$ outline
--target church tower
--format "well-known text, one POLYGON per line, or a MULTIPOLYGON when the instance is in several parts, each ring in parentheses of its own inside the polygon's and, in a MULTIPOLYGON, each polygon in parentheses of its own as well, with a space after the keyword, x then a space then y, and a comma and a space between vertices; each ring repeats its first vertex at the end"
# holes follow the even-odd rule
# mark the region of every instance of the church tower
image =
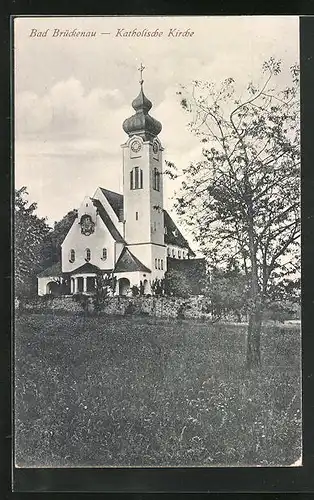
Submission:
POLYGON ((142 72, 144 68, 141 64, 140 71, 141 75, 140 82, 140 91, 137 97, 133 100, 132 106, 136 113, 123 122, 123 130, 128 134, 128 140, 122 145, 123 157, 124 228, 124 236, 128 246, 134 255, 144 263, 152 272, 152 279, 163 277, 166 267, 166 250, 164 240, 163 186, 162 163, 162 153, 163 149, 160 141, 157 136, 161 131, 162 127, 161 123, 148 114, 153 104, 144 94, 142 72))

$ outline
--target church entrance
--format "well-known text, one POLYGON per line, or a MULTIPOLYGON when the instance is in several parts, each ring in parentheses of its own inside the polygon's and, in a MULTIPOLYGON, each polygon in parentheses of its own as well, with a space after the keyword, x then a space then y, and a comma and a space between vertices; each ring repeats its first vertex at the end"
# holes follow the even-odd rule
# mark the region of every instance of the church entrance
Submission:
POLYGON ((77 280, 77 291, 78 293, 82 293, 84 288, 84 282, 83 277, 78 277, 77 280))
POLYGON ((119 295, 127 295, 130 289, 130 281, 126 278, 122 278, 120 279, 119 280, 119 295))
POLYGON ((60 293, 60 287, 59 283, 52 281, 50 282, 48 282, 46 286, 46 292, 47 294, 51 294, 55 295, 60 293))
POLYGON ((95 278, 93 277, 89 277, 88 275, 87 279, 86 290, 88 293, 94 292, 95 290, 95 278))

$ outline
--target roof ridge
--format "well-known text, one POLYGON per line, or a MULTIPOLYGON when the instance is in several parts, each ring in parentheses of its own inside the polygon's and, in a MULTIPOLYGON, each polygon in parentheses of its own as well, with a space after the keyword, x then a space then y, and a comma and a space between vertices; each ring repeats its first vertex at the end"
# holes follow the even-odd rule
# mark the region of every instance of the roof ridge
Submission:
POLYGON ((120 193, 116 191, 110 190, 106 188, 104 188, 100 186, 99 187, 100 189, 104 191, 108 191, 107 192, 115 194, 123 197, 123 193, 120 193))

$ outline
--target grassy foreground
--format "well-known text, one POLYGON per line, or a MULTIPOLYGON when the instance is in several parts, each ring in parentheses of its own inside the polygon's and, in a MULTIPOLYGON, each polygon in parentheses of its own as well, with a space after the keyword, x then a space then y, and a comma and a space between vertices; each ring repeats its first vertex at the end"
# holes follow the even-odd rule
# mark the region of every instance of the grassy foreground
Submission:
POLYGON ((21 467, 106 466, 201 466, 290 465, 300 458, 301 449, 300 372, 300 333, 298 327, 289 329, 264 327, 262 339, 262 368, 252 373, 246 372, 243 367, 245 356, 245 326, 211 325, 195 321, 155 320, 151 318, 115 318, 44 314, 23 314, 16 318, 16 374, 15 426, 16 464, 21 467))

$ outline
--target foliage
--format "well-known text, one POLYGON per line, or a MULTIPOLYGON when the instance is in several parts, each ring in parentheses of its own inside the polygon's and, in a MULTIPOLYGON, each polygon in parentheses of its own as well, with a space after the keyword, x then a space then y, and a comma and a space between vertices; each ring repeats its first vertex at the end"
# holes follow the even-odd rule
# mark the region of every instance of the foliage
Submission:
POLYGON ((236 316, 238 321, 241 321, 243 315, 246 315, 247 312, 249 293, 247 280, 245 275, 236 269, 230 270, 224 270, 214 269, 211 275, 208 293, 211 301, 211 310, 213 315, 213 319, 218 320, 226 315, 231 313, 236 316))
POLYGON ((42 247, 41 253, 42 257, 42 268, 44 269, 56 263, 61 261, 61 245, 65 238, 73 223, 77 216, 77 210, 73 209, 66 214, 60 221, 54 223, 54 228, 50 229, 43 242, 42 247))
POLYGON ((151 286, 151 288, 154 295, 159 296, 163 295, 165 291, 165 281, 164 279, 160 279, 156 278, 152 281, 151 286))
POLYGON ((29 203, 27 189, 25 186, 15 192, 14 240, 15 284, 15 294, 19 297, 25 296, 36 292, 37 283, 36 278, 37 273, 41 270, 40 264, 41 258, 41 246, 46 235, 48 234, 49 228, 44 218, 39 218, 36 214, 37 203, 29 203))
POLYGON ((113 273, 103 275, 103 272, 99 270, 96 275, 95 286, 94 302, 94 306, 96 311, 100 311, 105 302, 106 298, 113 295, 114 291, 116 287, 117 278, 111 274, 113 273))
POLYGON ((165 277, 165 292, 167 295, 171 295, 184 298, 189 297, 192 293, 192 289, 190 281, 187 277, 186 273, 176 269, 166 270, 165 277))
MULTIPOLYGON (((296 65, 290 68, 291 84, 281 90, 275 82, 281 71, 281 63, 272 58, 262 66, 262 78, 259 84, 249 83, 245 92, 239 91, 233 78, 226 79, 218 89, 212 82, 194 81, 192 93, 184 88, 179 92, 182 106, 191 116, 189 127, 203 144, 203 161, 192 163, 183 170, 184 179, 177 200, 177 210, 182 219, 189 225, 201 249, 213 267, 222 266, 228 267, 233 261, 246 276, 250 288, 247 363, 249 367, 260 364, 260 336, 263 311, 272 289, 277 287, 279 282, 299 272, 300 216, 299 69, 296 65)), ((171 171, 171 162, 168 166, 171 171)))
POLYGON ((132 296, 135 297, 139 296, 140 294, 140 288, 138 286, 134 285, 131 288, 132 296))
POLYGON ((264 364, 259 370, 247 371, 243 369, 246 332, 242 326, 205 325, 197 321, 175 320, 169 321, 130 317, 118 319, 99 316, 82 319, 79 315, 33 314, 20 314, 16 319, 16 369, 19 375, 16 380, 15 431, 16 462, 21 467, 158 466, 289 466, 301 456, 300 328, 265 327, 262 342, 264 364))
POLYGON ((275 301, 269 304, 268 304, 267 308, 265 312, 265 316, 269 319, 274 321, 283 322, 286 320, 295 319, 299 319, 300 313, 300 306, 294 301, 284 300, 286 301, 275 301))

